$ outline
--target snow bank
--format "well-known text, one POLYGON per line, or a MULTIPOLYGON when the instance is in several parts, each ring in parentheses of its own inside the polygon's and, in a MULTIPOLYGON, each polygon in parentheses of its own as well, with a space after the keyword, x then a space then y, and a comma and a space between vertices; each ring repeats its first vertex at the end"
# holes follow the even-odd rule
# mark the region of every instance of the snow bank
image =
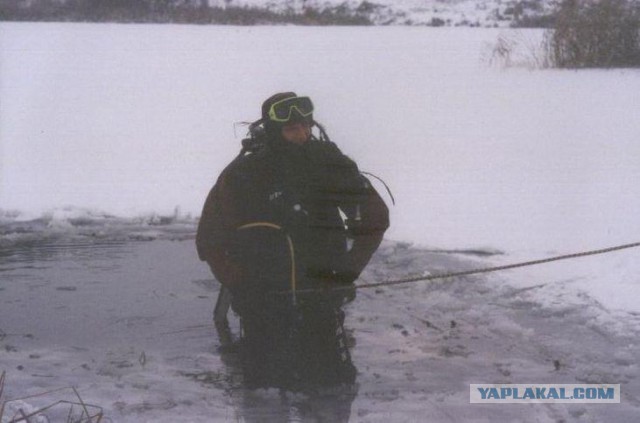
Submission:
POLYGON ((50 209, 40 215, 15 211, 5 211, 0 208, 0 246, 9 250, 18 246, 30 243, 41 243, 54 241, 67 242, 84 240, 89 241, 174 239, 189 238, 193 236, 198 221, 188 215, 181 216, 178 209, 170 216, 153 213, 131 217, 119 217, 97 210, 72 207, 50 209))

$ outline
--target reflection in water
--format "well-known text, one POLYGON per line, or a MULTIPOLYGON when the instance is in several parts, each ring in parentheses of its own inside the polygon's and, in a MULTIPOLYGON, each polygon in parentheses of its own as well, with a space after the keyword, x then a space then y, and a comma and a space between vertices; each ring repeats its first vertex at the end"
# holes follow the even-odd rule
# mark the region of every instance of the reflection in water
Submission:
POLYGON ((74 262, 80 262, 99 259, 107 263, 122 257, 126 250, 126 241, 91 239, 80 240, 58 239, 41 239, 39 240, 24 240, 12 244, 10 248, 1 248, 0 253, 0 272, 12 271, 19 269, 48 269, 47 263, 62 259, 74 262))
POLYGON ((295 393, 274 388, 250 390, 243 386, 242 368, 237 346, 234 348, 228 348, 221 352, 220 357, 226 368, 227 393, 232 400, 236 414, 235 418, 246 423, 261 422, 287 423, 300 422, 325 422, 338 423, 350 421, 352 403, 358 394, 358 384, 353 384, 330 388, 319 388, 315 392, 301 393, 295 393))
POLYGON ((77 241, 55 240, 49 241, 28 241, 15 245, 10 249, 4 249, 0 255, 1 262, 21 262, 52 261, 64 255, 70 258, 87 259, 97 256, 97 249, 101 253, 107 254, 109 258, 117 258, 121 255, 111 255, 110 252, 121 252, 122 246, 125 245, 125 241, 93 240, 77 241))

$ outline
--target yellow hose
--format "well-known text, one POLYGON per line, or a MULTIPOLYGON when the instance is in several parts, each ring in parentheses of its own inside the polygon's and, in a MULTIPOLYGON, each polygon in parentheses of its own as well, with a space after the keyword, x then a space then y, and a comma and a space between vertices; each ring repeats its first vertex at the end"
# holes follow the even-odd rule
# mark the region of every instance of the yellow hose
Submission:
MULTIPOLYGON (((292 300, 294 305, 298 304, 297 303, 296 290, 296 275, 295 254, 294 245, 292 240, 290 236, 286 233, 284 233, 286 237, 288 244, 290 253, 291 271, 291 282, 292 300)), ((283 228, 276 224, 269 222, 254 222, 245 224, 238 227, 237 230, 243 230, 260 227, 264 227, 279 230, 284 232, 283 228)))

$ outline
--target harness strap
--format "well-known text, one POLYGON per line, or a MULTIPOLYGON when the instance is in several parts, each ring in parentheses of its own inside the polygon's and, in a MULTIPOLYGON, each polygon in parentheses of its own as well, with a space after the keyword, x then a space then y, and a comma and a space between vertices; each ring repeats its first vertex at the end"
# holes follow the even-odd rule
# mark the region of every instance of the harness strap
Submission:
POLYGON ((245 224, 238 227, 237 230, 245 230, 255 228, 269 228, 281 231, 283 232, 287 240, 288 245, 290 254, 290 263, 291 273, 290 280, 292 299, 293 305, 296 306, 297 304, 297 289, 296 274, 295 251, 293 242, 290 236, 284 230, 281 226, 270 222, 253 222, 251 223, 245 224))

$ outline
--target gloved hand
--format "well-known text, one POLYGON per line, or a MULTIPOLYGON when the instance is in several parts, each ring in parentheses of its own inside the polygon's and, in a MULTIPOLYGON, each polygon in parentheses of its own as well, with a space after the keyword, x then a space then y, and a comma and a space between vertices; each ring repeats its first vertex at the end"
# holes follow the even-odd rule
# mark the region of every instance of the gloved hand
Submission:
POLYGON ((328 282, 333 282, 341 285, 345 285, 353 283, 357 279, 359 275, 357 273, 349 271, 339 271, 327 269, 308 269, 306 273, 311 278, 324 280, 328 282))
POLYGON ((359 276, 357 273, 349 271, 334 271, 333 276, 333 280, 343 285, 352 284, 359 276))
POLYGON ((360 276, 354 272, 346 271, 339 271, 324 269, 309 269, 307 272, 307 276, 316 279, 322 280, 328 283, 326 287, 330 289, 329 294, 332 302, 338 307, 351 302, 356 298, 356 291, 353 282, 360 276))

